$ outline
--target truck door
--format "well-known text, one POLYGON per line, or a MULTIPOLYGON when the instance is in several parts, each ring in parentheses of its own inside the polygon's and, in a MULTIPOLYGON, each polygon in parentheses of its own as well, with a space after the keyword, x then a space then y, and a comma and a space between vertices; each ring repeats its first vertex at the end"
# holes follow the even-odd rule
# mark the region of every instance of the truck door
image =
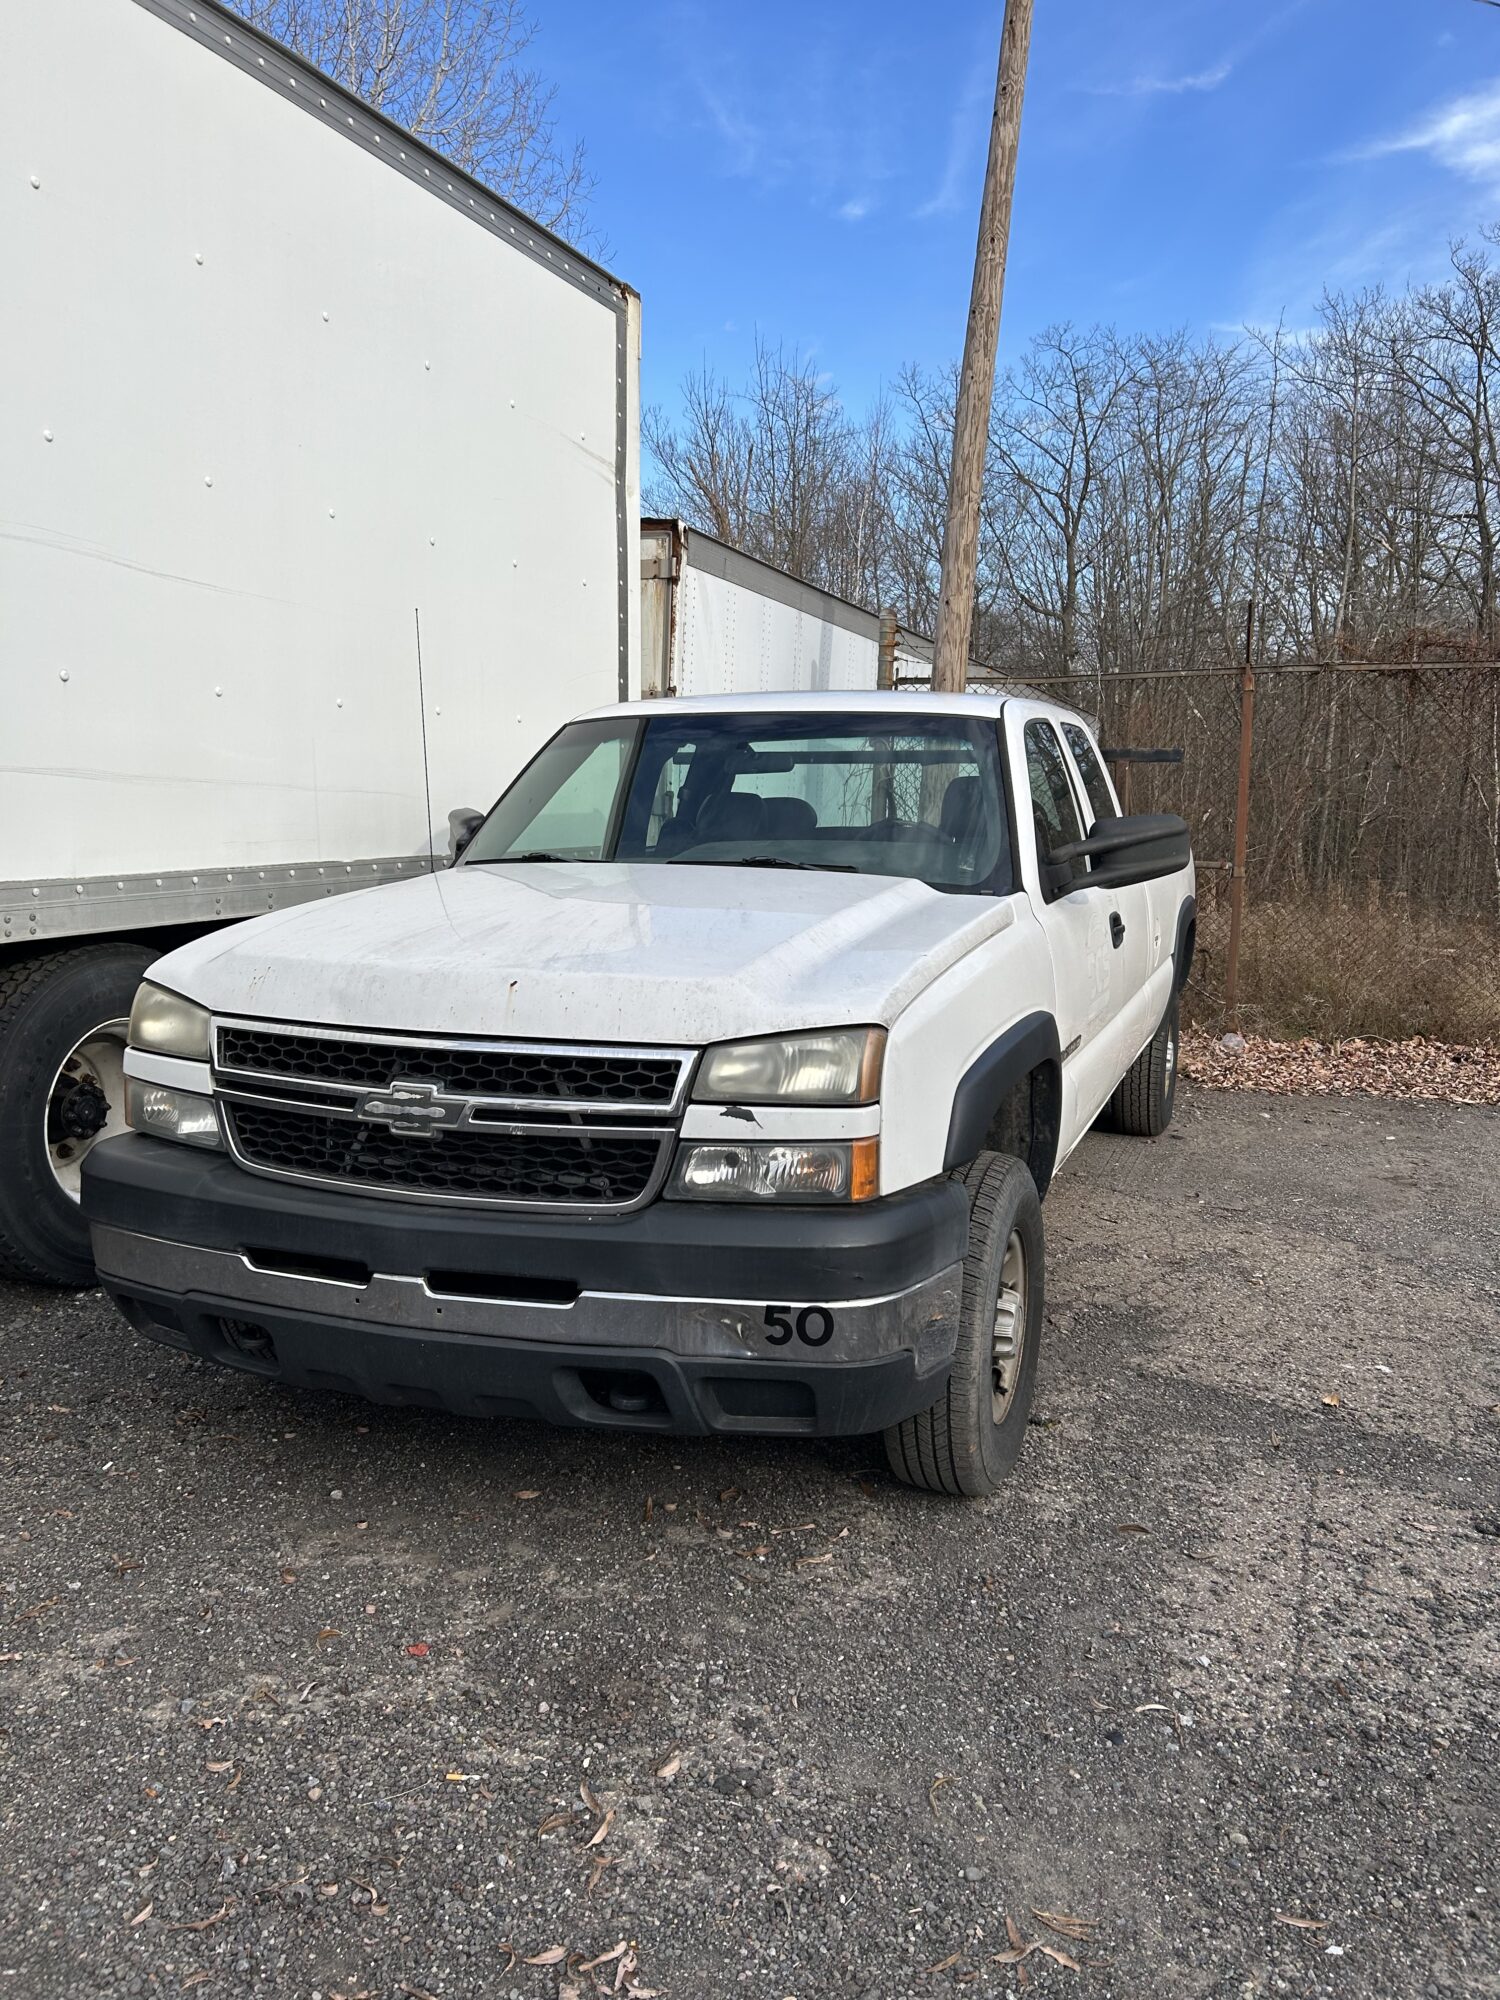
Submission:
MULTIPOLYGON (((1150 884, 1124 886, 1101 897, 1111 914, 1113 1008, 1118 1032, 1121 1075, 1154 1033, 1166 1003, 1165 985, 1158 996, 1151 980, 1162 954, 1161 927, 1153 909, 1150 884)), ((1083 724, 1064 721, 1061 728, 1088 826, 1099 818, 1117 815, 1121 809, 1092 739, 1083 724)))
MULTIPOLYGON (((1059 1041, 1062 1049, 1063 1108, 1060 1152, 1068 1151, 1103 1108, 1120 1075, 1115 1022, 1119 993, 1114 979, 1109 896, 1083 888, 1086 862, 1073 863, 1074 887, 1048 888, 1045 857, 1053 850, 1083 837, 1080 811, 1063 746, 1051 721, 1035 716, 1023 723, 1022 742, 1032 823, 1027 887, 1053 959, 1059 1041)), ((1020 831, 1023 850, 1028 846, 1024 828, 1020 831)))

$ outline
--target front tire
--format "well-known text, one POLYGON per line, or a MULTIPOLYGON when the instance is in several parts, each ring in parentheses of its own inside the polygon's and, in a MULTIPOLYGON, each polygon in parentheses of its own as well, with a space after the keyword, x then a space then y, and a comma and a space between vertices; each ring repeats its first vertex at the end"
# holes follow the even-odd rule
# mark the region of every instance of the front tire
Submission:
POLYGON ((1172 1118, 1179 1065, 1180 1011, 1178 992, 1174 991, 1158 1030, 1117 1086, 1109 1106, 1109 1124, 1114 1131, 1128 1135, 1154 1138, 1165 1132, 1172 1118))
POLYGON ((1044 1308, 1044 1237, 1039 1197, 1030 1172, 1018 1159, 984 1152, 956 1176, 970 1194, 970 1220, 956 1351, 947 1386, 929 1408, 883 1433, 890 1469, 906 1484, 934 1492, 978 1498, 995 1492, 1020 1453, 1031 1405, 1044 1308))
POLYGON ((79 1288, 95 1283, 88 1228, 77 1198, 82 1158, 98 1140, 124 1129, 123 1055, 131 1003, 143 972, 157 954, 135 945, 102 942, 0 965, 0 1277, 79 1288))

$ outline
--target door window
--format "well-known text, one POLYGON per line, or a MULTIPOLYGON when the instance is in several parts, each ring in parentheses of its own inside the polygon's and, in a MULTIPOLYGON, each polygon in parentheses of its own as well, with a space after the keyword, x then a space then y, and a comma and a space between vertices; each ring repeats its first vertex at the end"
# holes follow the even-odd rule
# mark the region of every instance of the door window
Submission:
POLYGON ((1083 783, 1093 818, 1097 819, 1116 816, 1119 810, 1092 740, 1081 725, 1064 723, 1063 732, 1083 783))
MULTIPOLYGON (((1049 852, 1083 838, 1083 833, 1062 746, 1051 724, 1035 718, 1025 725, 1024 742, 1039 864, 1045 873, 1049 852)), ((1068 865, 1071 879, 1078 879, 1085 871, 1085 863, 1081 858, 1068 865)))

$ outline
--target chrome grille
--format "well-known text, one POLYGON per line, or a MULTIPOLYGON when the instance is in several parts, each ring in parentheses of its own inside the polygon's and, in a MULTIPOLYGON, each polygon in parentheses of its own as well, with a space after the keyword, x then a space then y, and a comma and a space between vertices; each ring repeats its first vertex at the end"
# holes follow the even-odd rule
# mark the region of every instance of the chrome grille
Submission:
POLYGON ((617 1211, 642 1205, 657 1192, 668 1168, 693 1051, 566 1044, 491 1043, 330 1031, 252 1022, 214 1022, 215 1087, 224 1107, 231 1148, 241 1164, 257 1173, 411 1199, 617 1211))
POLYGON ((529 1101, 669 1109, 675 1101, 684 1063, 678 1053, 548 1045, 490 1047, 469 1042, 387 1040, 227 1023, 218 1026, 218 1066, 225 1071, 375 1089, 385 1087, 396 1073, 430 1078, 446 1090, 500 1101, 529 1101))
POLYGON ((238 1149, 247 1162, 301 1179, 334 1180, 385 1191, 498 1201, 623 1208, 640 1200, 651 1186, 661 1150, 659 1133, 583 1132, 565 1127, 515 1134, 469 1127, 430 1139, 400 1136, 350 1117, 329 1116, 236 1102, 229 1112, 238 1149))

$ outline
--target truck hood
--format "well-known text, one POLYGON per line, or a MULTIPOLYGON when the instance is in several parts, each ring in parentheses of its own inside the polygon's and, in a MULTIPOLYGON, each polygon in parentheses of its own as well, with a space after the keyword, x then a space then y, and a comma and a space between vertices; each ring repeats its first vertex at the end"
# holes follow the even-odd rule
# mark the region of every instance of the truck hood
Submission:
POLYGON ((941 894, 918 882, 883 877, 711 867, 561 863, 468 866, 271 913, 197 940, 160 959, 150 976, 217 1012, 330 1026, 470 1036, 694 1045, 762 1032, 893 1020, 941 972, 1016 919, 1012 899, 941 894))

